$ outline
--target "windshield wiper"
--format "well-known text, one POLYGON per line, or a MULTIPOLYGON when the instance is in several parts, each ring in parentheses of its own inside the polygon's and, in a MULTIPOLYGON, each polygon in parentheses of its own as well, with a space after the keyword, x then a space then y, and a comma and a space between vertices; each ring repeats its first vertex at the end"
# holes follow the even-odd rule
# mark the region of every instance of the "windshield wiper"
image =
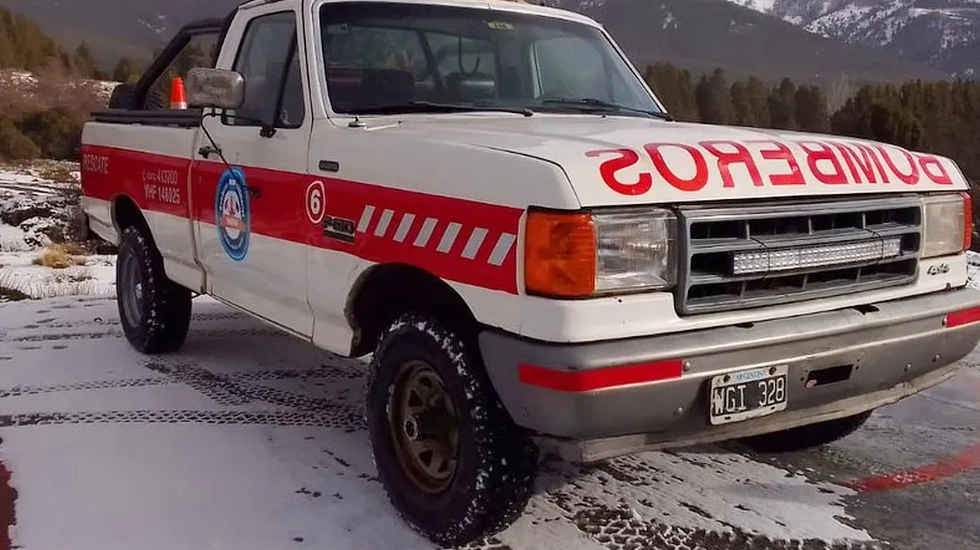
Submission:
POLYGON ((551 104, 582 108, 590 112, 603 112, 614 111, 638 113, 668 121, 675 121, 669 114, 663 112, 643 109, 613 103, 594 98, 546 98, 541 101, 542 104, 551 104))
POLYGON ((519 114, 528 118, 536 114, 530 108, 516 107, 507 107, 471 104, 458 104, 421 101, 412 101, 404 104, 395 104, 372 107, 366 107, 349 111, 350 114, 389 114, 435 112, 501 112, 519 114))

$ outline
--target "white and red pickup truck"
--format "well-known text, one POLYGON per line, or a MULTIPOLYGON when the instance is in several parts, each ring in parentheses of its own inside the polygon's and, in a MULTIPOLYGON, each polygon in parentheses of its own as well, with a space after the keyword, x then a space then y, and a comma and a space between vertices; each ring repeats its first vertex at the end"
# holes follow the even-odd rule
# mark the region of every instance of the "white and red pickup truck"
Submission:
POLYGON ((950 159, 851 138, 674 122, 601 25, 573 13, 499 0, 253 0, 224 20, 186 27, 138 85, 120 89, 111 108, 85 127, 82 168, 85 208, 93 231, 119 246, 118 285, 121 320, 130 343, 146 353, 175 351, 188 333, 192 294, 207 294, 333 353, 373 357, 365 407, 379 475, 394 504, 414 527, 441 544, 461 543, 502 528, 520 514, 529 496, 539 448, 585 463, 650 449, 740 438, 767 449, 788 449, 823 444, 857 429, 873 410, 946 380, 980 338, 980 292, 965 288, 972 215, 966 179, 950 159), (155 110, 171 76, 201 64, 186 74, 190 110, 155 110))

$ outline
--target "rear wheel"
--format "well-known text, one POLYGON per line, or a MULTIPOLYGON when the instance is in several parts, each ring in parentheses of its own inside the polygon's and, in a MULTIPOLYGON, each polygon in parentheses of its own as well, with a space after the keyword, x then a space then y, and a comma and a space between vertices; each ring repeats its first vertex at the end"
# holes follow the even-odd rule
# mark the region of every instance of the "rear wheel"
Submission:
POLYGON ((368 391, 367 414, 376 465, 390 500, 410 525, 438 544, 454 546, 503 530, 522 514, 530 495, 536 466, 536 449, 524 432, 514 425, 497 397, 473 348, 464 337, 429 317, 409 313, 393 322, 383 335, 374 358, 368 391))
POLYGON ((117 299, 122 327, 129 342, 138 350, 144 353, 152 354, 176 351, 182 346, 188 332, 191 314, 191 292, 168 279, 164 271, 162 258, 144 229, 129 227, 122 232, 116 271, 117 279, 117 299))
POLYGON ((824 422, 773 433, 747 438, 743 440, 750 448, 761 452, 778 453, 804 450, 828 444, 852 434, 865 424, 872 414, 872 410, 853 416, 824 422))

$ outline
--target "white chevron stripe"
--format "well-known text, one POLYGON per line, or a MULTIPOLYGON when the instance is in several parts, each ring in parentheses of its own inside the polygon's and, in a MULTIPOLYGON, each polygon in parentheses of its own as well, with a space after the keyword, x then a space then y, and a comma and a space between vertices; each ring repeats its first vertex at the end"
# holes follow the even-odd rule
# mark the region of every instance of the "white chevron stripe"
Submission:
MULTIPOLYGON (((503 265, 514 246, 518 236, 510 233, 502 233, 498 239, 487 261, 491 265, 499 267, 503 265)), ((462 258, 473 260, 478 256, 490 231, 482 227, 476 227, 472 231, 462 252, 462 258)), ((462 224, 454 222, 447 225, 436 249, 440 253, 448 254, 453 248, 463 228, 462 224)), ((428 246, 440 221, 430 217, 425 219, 413 243, 415 247, 424 248, 428 246)), ((417 216, 411 213, 403 213, 392 239, 399 243, 404 243, 415 224, 417 216)), ((385 237, 396 214, 395 210, 385 209, 381 213, 374 235, 378 237, 385 237)), ((356 229, 361 233, 367 232, 377 209, 372 205, 366 205, 356 229)))
POLYGON ((438 220, 434 218, 427 218, 424 222, 420 231, 414 242, 414 246, 422 248, 426 247, 435 229, 438 224, 438 220))
POLYGON ((376 236, 381 237, 385 236, 389 227, 391 221, 394 215, 394 210, 387 209, 383 211, 374 234, 376 236))
POLYGON ((462 228, 462 225, 458 223, 450 223, 444 233, 440 243, 437 248, 437 251, 443 253, 449 253, 454 245, 459 233, 462 228))
POLYGON ((412 227, 416 216, 414 214, 406 213, 403 216, 394 236, 394 240, 400 243, 404 241, 412 227))
POLYGON ((486 237, 489 232, 486 228, 475 228, 472 233, 462 254, 464 258, 471 260, 475 259, 481 248, 486 237))
POLYGON ((499 238, 492 252, 488 261, 492 265, 500 267, 504 263, 516 240, 516 235, 507 233, 503 233, 499 238))
POLYGON ((364 210, 360 219, 357 229, 357 231, 364 234, 367 230, 373 217, 375 211, 375 207, 371 205, 367 205, 364 210))

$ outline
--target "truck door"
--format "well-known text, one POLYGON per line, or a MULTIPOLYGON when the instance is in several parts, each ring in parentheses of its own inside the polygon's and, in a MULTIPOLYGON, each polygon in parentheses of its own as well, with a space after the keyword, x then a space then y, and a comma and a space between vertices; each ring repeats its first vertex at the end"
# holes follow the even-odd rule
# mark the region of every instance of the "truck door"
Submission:
POLYGON ((308 102, 302 39, 293 2, 282 2, 247 10, 230 27, 226 43, 240 45, 223 49, 217 67, 234 69, 244 76, 246 83, 246 103, 237 111, 206 116, 203 123, 231 166, 224 165, 217 154, 206 149, 210 142, 202 138, 192 174, 193 196, 200 259, 208 274, 209 293, 303 336, 312 336, 313 318, 308 302, 307 249, 305 193, 311 179, 306 175, 312 122, 308 102))

